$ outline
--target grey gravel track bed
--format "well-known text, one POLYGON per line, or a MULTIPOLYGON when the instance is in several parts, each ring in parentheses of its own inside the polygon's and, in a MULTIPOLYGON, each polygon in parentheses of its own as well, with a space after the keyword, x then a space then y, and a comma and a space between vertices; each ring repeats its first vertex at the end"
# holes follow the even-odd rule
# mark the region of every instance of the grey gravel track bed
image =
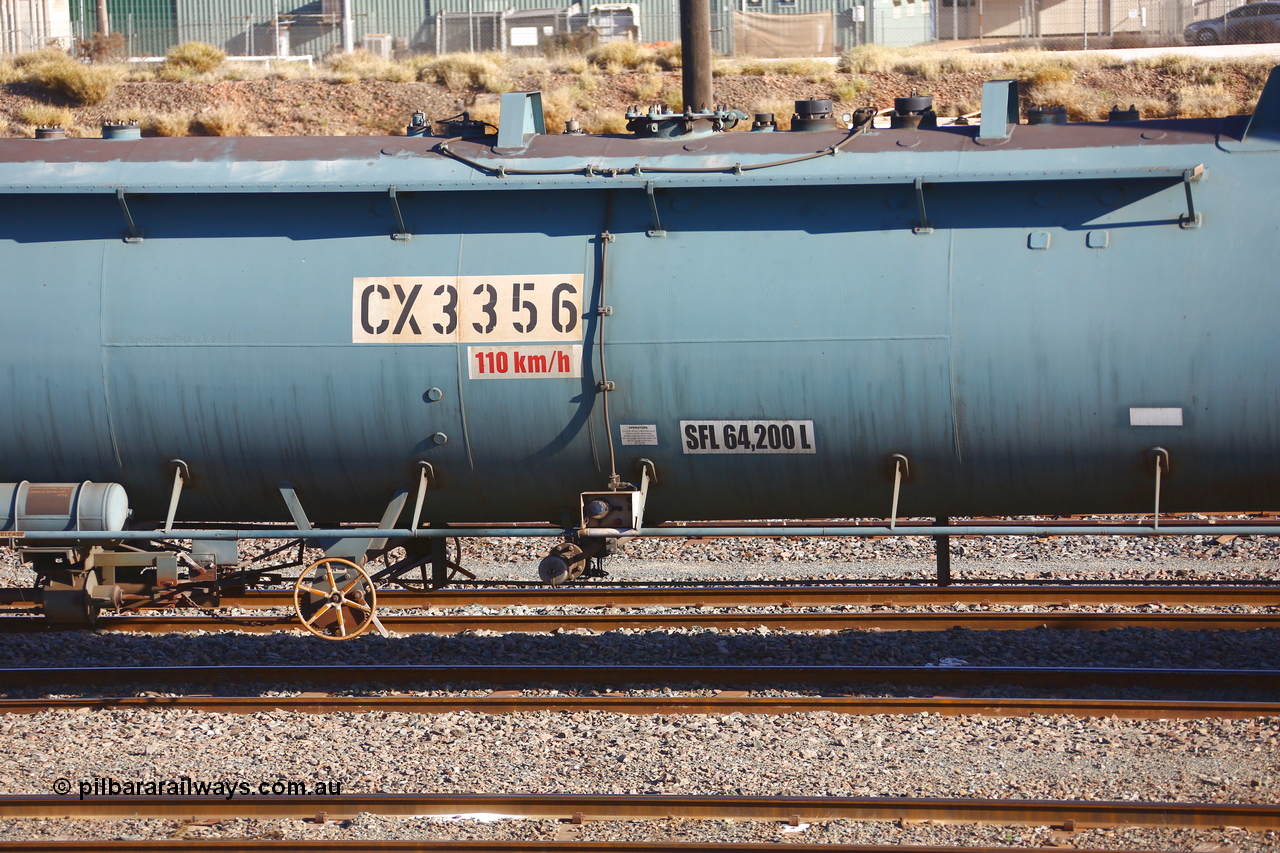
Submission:
POLYGON ((445 635, 364 636, 349 642, 333 642, 294 631, 259 634, 226 632, 147 635, 85 632, 0 635, 0 658, 12 666, 175 666, 329 664, 465 665, 469 664, 648 665, 872 665, 923 666, 960 658, 974 666, 1107 667, 1162 667, 1240 669, 1280 669, 1280 628, 1245 631, 1166 631, 1144 628, 1085 631, 1035 628, 1021 631, 977 631, 957 629, 936 632, 854 631, 799 632, 762 629, 688 629, 619 630, 602 633, 506 634, 479 632, 445 635))
MULTIPOLYGON (((519 696, 537 698, 613 696, 666 698, 693 697, 714 697, 722 689, 744 690, 750 697, 783 699, 822 696, 880 699, 949 697, 998 700, 1013 699, 1045 699, 1255 702, 1280 703, 1280 692, 1240 686, 1220 690, 1176 688, 1172 690, 1146 687, 1070 686, 1046 689, 1000 684, 976 686, 872 684, 855 683, 817 688, 803 685, 755 684, 724 688, 675 687, 658 684, 620 684, 602 688, 595 685, 570 683, 557 686, 501 688, 515 690, 519 696)), ((339 697, 408 696, 430 698, 478 698, 492 694, 495 686, 472 683, 428 685, 402 684, 390 686, 373 683, 344 686, 318 682, 301 682, 282 690, 278 682, 130 684, 126 687, 77 688, 73 687, 11 688, 0 691, 0 699, 91 698, 143 697, 157 699, 198 696, 225 697, 298 697, 304 694, 339 697)))
MULTIPOLYGON (((1223 544, 1211 536, 1150 538, 1095 536, 1041 539, 1026 537, 992 537, 954 540, 951 549, 953 579, 1068 580, 1099 580, 1107 578, 1262 580, 1280 581, 1280 537, 1238 536, 1223 544)), ((747 579, 765 583, 775 580, 906 579, 925 581, 935 577, 935 552, 932 540, 924 536, 895 539, 816 539, 733 538, 709 540, 661 539, 634 540, 605 564, 611 580, 632 582, 729 580, 747 579)), ((472 539, 463 541, 463 564, 485 581, 535 581, 537 563, 551 545, 547 539, 472 539)), ((30 568, 21 565, 13 548, 0 548, 0 586, 27 587, 34 581, 30 568)), ((242 560, 266 550, 264 540, 241 542, 242 560)), ((309 550, 306 559, 318 559, 322 552, 309 550)))
POLYGON ((419 818, 395 818, 362 814, 351 820, 322 824, 293 820, 232 820, 205 827, 165 820, 114 820, 86 821, 24 819, 0 821, 0 841, 20 840, 89 839, 133 841, 170 838, 199 839, 239 838, 356 841, 369 839, 448 840, 719 842, 778 842, 895 845, 983 845, 1034 848, 1057 846, 1099 849, 1200 851, 1204 853, 1270 853, 1280 848, 1280 835, 1273 831, 1251 832, 1239 829, 1198 830, 1142 828, 1081 830, 1070 834, 1047 826, 957 826, 887 822, 826 821, 811 824, 798 831, 779 823, 750 821, 697 821, 681 820, 589 822, 576 826, 550 820, 500 820, 489 822, 419 818))
MULTIPOLYGON (((1280 628, 1245 631, 1162 631, 1157 629, 981 631, 958 629, 929 633, 862 631, 793 632, 758 629, 709 629, 623 630, 602 633, 502 634, 475 631, 452 635, 367 636, 339 644, 296 631, 256 634, 230 632, 147 635, 98 632, 0 635, 0 660, 19 667, 289 665, 541 665, 832 666, 849 665, 938 666, 961 659, 970 666, 1102 667, 1243 669, 1280 669, 1280 628)), ((1168 694, 1146 688, 1119 690, 1084 684, 1064 684, 1054 692, 984 686, 971 692, 975 696, 1077 695, 1081 698, 1156 698, 1168 694)), ((242 696, 277 684, 187 684, 183 686, 131 684, 133 690, 209 692, 242 696)), ((1176 688, 1182 698, 1276 701, 1275 691, 1258 690, 1245 683, 1230 691, 1176 688)), ((854 684, 823 686, 822 691, 877 695, 930 695, 936 688, 854 684)), ((0 693, 17 699, 41 695, 38 690, 0 686, 0 693)), ((444 685, 396 684, 397 690, 441 689, 444 685)), ((299 690, 334 690, 334 685, 288 685, 299 690)), ((620 678, 614 689, 636 688, 620 678)), ((101 690, 67 688, 80 695, 101 690)), ((502 687, 538 687, 535 683, 502 687)))
POLYGON ((242 715, 165 710, 58 711, 0 717, 0 793, 49 793, 54 778, 175 779, 186 775, 198 779, 342 781, 344 792, 465 793, 730 794, 820 796, 881 796, 1249 802, 1275 802, 1280 783, 1280 716, 1242 720, 1140 721, 1039 715, 1023 718, 944 717, 927 714, 854 717, 826 712, 784 715, 632 716, 603 712, 490 715, 465 711, 428 715, 387 712, 309 714, 281 711, 242 715))
MULTIPOLYGON (((887 715, 860 717, 835 714, 630 717, 602 712, 513 714, 273 713, 240 715, 150 710, 58 712, 0 718, 0 793, 45 793, 54 777, 341 778, 351 791, 458 792, 720 793, 888 796, 948 796, 1269 802, 1280 801, 1280 717, 1235 721, 1136 721, 1068 717, 990 718, 887 715)), ((959 657, 974 665, 1133 666, 1280 668, 1280 635, 1276 632, 1167 632, 1126 629, 1106 632, 1061 631, 900 633, 677 630, 539 635, 415 635, 332 643, 293 632, 259 635, 230 633, 151 636, 84 633, 0 636, 0 659, 13 666, 401 663, 418 664, 519 663, 926 664, 959 657)), ((987 840, 1032 847, 1050 842, 1118 848, 1244 851, 1280 849, 1275 834, 1125 829, 1053 840, 1047 829, 913 826, 835 822, 784 835, 775 823, 659 822, 588 824, 574 831, 587 838, 694 840, 769 840, 972 844, 987 840)), ((361 838, 406 837, 553 838, 567 827, 539 820, 456 825, 363 816, 345 826, 282 821, 234 822, 185 830, 170 821, 0 821, 0 839, 51 837, 251 836, 361 838)), ((1249 559, 1203 561, 1172 555, 1151 561, 1121 554, 1117 564, 1080 563, 1059 555, 1070 566, 993 556, 990 570, 1029 580, 1066 572, 1082 578, 1120 570, 1129 578, 1277 578, 1275 552, 1249 559)), ((791 566, 705 557, 635 569, 657 577, 732 577, 817 576, 826 564, 817 559, 791 566)), ((902 557, 924 576, 932 575, 932 543, 902 557)), ((890 560, 865 567, 867 571, 901 572, 890 560)), ((496 564, 493 571, 517 577, 511 565, 496 564)))

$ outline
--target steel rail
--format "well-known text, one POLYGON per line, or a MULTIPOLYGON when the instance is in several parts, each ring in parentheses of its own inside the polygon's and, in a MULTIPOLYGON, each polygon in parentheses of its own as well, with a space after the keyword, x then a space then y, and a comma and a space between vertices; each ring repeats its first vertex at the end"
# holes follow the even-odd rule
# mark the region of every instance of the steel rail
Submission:
MULTIPOLYGON (((386 609, 471 606, 502 607, 514 606, 547 607, 566 606, 624 608, 657 607, 740 607, 891 606, 898 607, 963 604, 967 606, 1141 606, 1146 605, 1223 607, 1233 606, 1280 607, 1280 585, 1150 585, 1003 585, 1017 582, 992 578, 986 581, 969 580, 946 587, 918 585, 775 586, 591 587, 450 588, 426 591, 378 589, 378 605, 386 609)), ((257 589, 220 597, 221 607, 256 609, 293 606, 293 590, 257 589)), ((0 588, 0 607, 31 607, 41 602, 38 589, 0 588)))
MULTIPOLYGON (((1099 605, 1280 606, 1280 587, 1220 586, 1038 586, 1034 587, 966 586, 917 586, 781 587, 759 586, 687 588, 559 588, 483 589, 450 588, 426 592, 399 590, 378 590, 379 607, 404 608, 484 606, 676 607, 779 606, 801 607, 843 605, 848 606, 990 605, 1039 606, 1099 605)), ((293 590, 252 590, 240 595, 222 596, 221 606, 250 609, 293 606, 293 590)))
POLYGON ((483 684, 487 686, 525 687, 549 684, 615 687, 624 685, 651 684, 738 689, 750 685, 843 686, 857 684, 883 684, 943 686, 1008 685, 1054 689, 1085 686, 1142 687, 1159 689, 1280 690, 1280 670, 1132 668, 865 666, 752 666, 534 665, 529 664, 440 666, 369 664, 343 665, 299 664, 295 665, 168 666, 148 667, 33 667, 0 669, 0 683, 8 687, 64 685, 93 686, 158 684, 217 685, 254 683, 397 684, 483 684))
MULTIPOLYGON (((393 614, 378 617, 388 631, 404 634, 451 634, 478 630, 508 633, 551 633, 565 629, 586 629, 596 633, 618 630, 713 628, 719 630, 767 628, 774 630, 813 631, 885 631, 936 632, 954 629, 1008 631, 1039 629, 1098 631, 1132 628, 1208 631, 1230 630, 1245 631, 1280 628, 1280 613, 1262 614, 1143 613, 1139 614, 1081 613, 829 613, 697 613, 655 614, 554 614, 402 616, 393 614)), ((301 628, 297 620, 279 623, 255 617, 223 616, 216 617, 163 615, 101 616, 91 627, 57 622, 34 616, 0 617, 0 634, 51 632, 88 629, 130 633, 151 633, 235 631, 262 633, 301 628)))
POLYGON ((1071 821, 1076 828, 1121 826, 1196 827, 1236 826, 1254 831, 1280 829, 1280 805, 1211 803, 992 800, 951 798, 917 798, 548 794, 400 794, 378 793, 306 796, 138 796, 18 795, 0 796, 0 818, 28 817, 91 818, 310 818, 322 813, 331 819, 352 818, 363 812, 385 815, 417 816, 492 813, 529 818, 591 820, 646 819, 743 819, 811 822, 817 820, 939 821, 949 823, 987 823, 1005 825, 1061 825, 1071 821))
MULTIPOLYGON (((1021 522, 943 525, 905 522, 890 526, 883 523, 768 526, 699 525, 650 527, 637 529, 593 528, 573 531, 588 538, 646 537, 659 538, 721 538, 754 537, 783 538, 840 537, 968 536, 1023 536, 1028 537, 1105 535, 1151 537, 1220 535, 1253 536, 1280 536, 1280 524, 1271 518, 1265 521, 1220 523, 1177 520, 1160 526, 1133 522, 1051 522, 1042 524, 1021 522)), ((403 528, 351 527, 302 529, 292 528, 221 528, 153 530, 83 531, 0 531, 0 540, 29 540, 42 543, 72 542, 270 539, 397 539, 562 537, 568 532, 564 528, 549 526, 403 528)))
MULTIPOLYGON (((404 841, 379 841, 220 839, 179 839, 136 841, 0 841, 0 850, 28 850, 33 853, 191 853, 195 850, 225 850, 236 853, 315 853, 324 850, 352 850, 375 853, 563 853, 567 848, 576 853, 665 853, 681 850, 692 853, 1027 853, 1026 847, 949 847, 939 844, 807 844, 784 841, 587 841, 574 839, 565 841, 464 841, 444 840, 404 841)), ((1149 850, 1073 848, 1070 853, 1149 853, 1149 850)))
POLYGON ((316 693, 293 696, 146 696, 24 699, 0 699, 0 715, 41 713, 52 710, 185 710, 214 713, 249 714, 279 710, 297 713, 378 712, 435 714, 467 711, 492 715, 541 712, 605 712, 623 715, 726 715, 731 713, 774 715, 826 712, 857 716, 928 713, 949 716, 1016 717, 1058 715, 1081 717, 1113 717, 1140 720, 1173 719, 1245 719, 1280 715, 1280 702, 1241 702, 1170 700, 1050 699, 935 697, 892 698, 837 696, 752 697, 739 690, 708 696, 634 696, 615 694, 592 696, 522 696, 500 691, 484 696, 330 696, 316 693))
MULTIPOLYGON (((192 839, 178 840, 114 841, 0 841, 0 850, 28 850, 32 853, 190 853, 194 850, 224 850, 236 853, 315 853, 321 850, 368 850, 372 853, 526 853, 563 853, 567 848, 576 853, 666 853, 680 849, 692 853, 1027 853, 1026 847, 949 847, 939 844, 807 844, 782 841, 584 841, 575 839, 564 841, 464 841, 442 840, 406 841, 271 840, 249 839, 192 839)), ((1149 853, 1149 850, 1111 850, 1073 848, 1070 853, 1149 853)))

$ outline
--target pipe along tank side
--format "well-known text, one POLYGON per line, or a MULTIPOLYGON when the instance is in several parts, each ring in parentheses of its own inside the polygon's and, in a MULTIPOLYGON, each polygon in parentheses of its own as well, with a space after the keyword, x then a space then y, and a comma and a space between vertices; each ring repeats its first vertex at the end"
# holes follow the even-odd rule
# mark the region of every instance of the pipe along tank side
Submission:
POLYGON ((1150 512, 1159 468, 1162 507, 1171 511, 1273 509, 1280 472, 1280 294, 1270 277, 1280 262, 1272 199, 1280 182, 1280 78, 1273 74, 1253 115, 1214 119, 1018 124, 1016 82, 986 83, 981 124, 939 127, 923 99, 902 99, 892 127, 875 127, 861 111, 844 128, 821 101, 799 103, 794 131, 724 132, 745 116, 725 107, 681 114, 633 109, 627 136, 545 135, 535 93, 506 94, 498 134, 459 120, 435 138, 421 119, 397 138, 60 139, 0 140, 1 251, 10 280, 2 329, 0 483, 118 483, 129 493, 134 524, 292 521, 375 522, 398 489, 424 523, 546 521, 571 529, 702 519, 874 517, 927 516, 1150 512), (637 496, 615 507, 609 493, 637 496))

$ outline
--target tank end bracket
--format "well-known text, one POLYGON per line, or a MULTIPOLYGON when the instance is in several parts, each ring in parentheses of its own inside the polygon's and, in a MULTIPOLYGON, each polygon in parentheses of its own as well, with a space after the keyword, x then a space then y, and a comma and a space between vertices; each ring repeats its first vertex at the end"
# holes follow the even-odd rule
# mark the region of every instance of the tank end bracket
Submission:
POLYGON ((1255 107, 1242 134, 1242 142, 1260 137, 1280 137, 1280 72, 1280 65, 1271 70, 1255 107))

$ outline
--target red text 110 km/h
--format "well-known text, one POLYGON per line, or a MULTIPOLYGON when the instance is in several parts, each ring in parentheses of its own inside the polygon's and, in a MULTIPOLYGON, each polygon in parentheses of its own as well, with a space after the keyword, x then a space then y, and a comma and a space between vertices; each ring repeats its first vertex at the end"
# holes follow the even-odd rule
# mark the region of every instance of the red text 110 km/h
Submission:
POLYGON ((532 346, 468 347, 468 374, 471 379, 547 378, 581 378, 582 345, 532 345, 532 346))

